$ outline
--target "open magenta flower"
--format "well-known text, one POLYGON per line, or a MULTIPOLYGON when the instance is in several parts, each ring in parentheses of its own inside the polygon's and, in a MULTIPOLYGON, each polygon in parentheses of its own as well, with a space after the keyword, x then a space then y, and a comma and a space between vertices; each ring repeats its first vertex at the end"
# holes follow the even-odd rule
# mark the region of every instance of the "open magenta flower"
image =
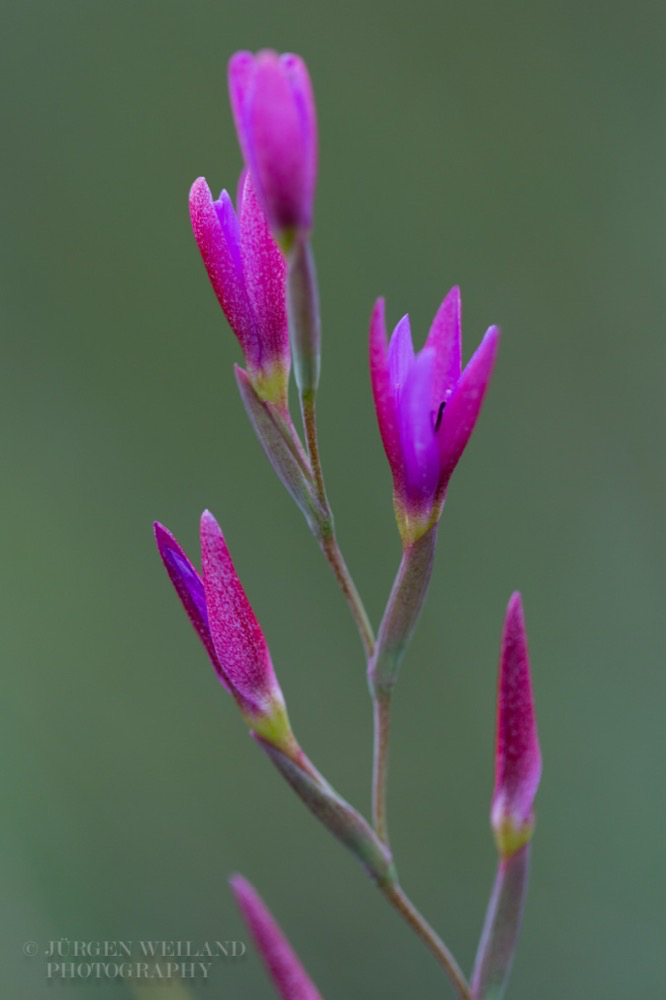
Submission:
POLYGON ((264 50, 255 55, 245 51, 238 52, 230 59, 228 75, 231 104, 242 152, 272 229, 284 245, 297 232, 311 229, 317 166, 317 131, 315 105, 309 76, 303 60, 295 55, 264 50))
POLYGON ((204 178, 196 180, 191 189, 189 203, 193 231, 213 288, 246 359, 250 379, 259 397, 286 409, 290 359, 290 352, 286 306, 286 270, 284 258, 272 236, 249 175, 243 175, 239 184, 237 211, 226 189, 215 202, 204 178))
POLYGON ((230 879, 231 886, 244 919, 266 966, 268 972, 282 1000, 322 1000, 321 995, 310 979, 297 956, 261 898, 251 884, 239 874, 230 879))
POLYGON ((530 839, 534 824, 533 805, 541 774, 541 756, 537 733, 523 609, 520 593, 514 593, 509 601, 502 637, 499 671, 495 763, 495 782, 491 811, 491 821, 500 853, 503 857, 513 854, 530 839))
POLYGON ((202 642, 221 682, 233 696, 250 728, 267 742, 288 754, 294 752, 295 742, 289 723, 283 696, 275 675, 266 641, 237 575, 221 530, 212 514, 206 510, 201 519, 202 579, 172 534, 157 521, 154 526, 156 541, 161 558, 185 610, 202 642))
POLYGON ((415 355, 408 315, 399 321, 387 347, 383 299, 377 300, 370 323, 369 356, 373 394, 381 436, 393 476, 396 517, 404 544, 411 544, 439 520, 449 479, 462 454, 475 425, 491 375, 499 342, 500 330, 491 326, 465 369, 461 371, 461 305, 459 288, 453 288, 438 310, 423 349, 415 355))

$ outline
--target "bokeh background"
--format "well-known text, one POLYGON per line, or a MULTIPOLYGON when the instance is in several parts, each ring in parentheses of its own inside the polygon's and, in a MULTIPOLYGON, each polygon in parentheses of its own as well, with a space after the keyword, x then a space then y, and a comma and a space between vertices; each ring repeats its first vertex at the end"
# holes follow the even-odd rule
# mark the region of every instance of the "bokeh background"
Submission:
MULTIPOLYGON (((311 819, 251 742, 178 606, 153 548, 150 521, 159 517, 195 554, 198 515, 206 505, 217 514, 266 633, 301 743, 334 784, 361 809, 369 800, 370 716, 360 645, 332 575, 248 429, 230 369, 241 355, 213 297, 189 229, 186 192, 195 176, 233 188, 241 163, 226 97, 226 59, 237 47, 291 49, 306 57, 316 87, 322 145, 315 235, 325 334, 320 411, 321 443, 342 547, 377 622, 399 558, 387 467, 374 421, 366 362, 366 323, 374 296, 385 293, 392 323, 409 310, 418 341, 451 284, 463 286, 466 357, 492 321, 504 327, 502 352, 484 413, 450 490, 431 593, 396 694, 389 820, 403 884, 470 968, 495 865, 488 823, 497 650, 504 607, 513 588, 524 591, 544 759, 530 897, 509 995, 513 1000, 661 995, 665 980, 664 753, 664 406, 666 283, 665 7, 662 3, 580 2, 219 2, 160 0, 5 0, 1 14, 2 117, 1 364, 3 721, 3 995, 19 998, 129 996, 122 984, 46 983, 43 956, 25 958, 22 942, 56 939, 247 940, 225 880, 238 869, 258 885, 328 999, 452 996, 433 960, 401 924, 347 854, 311 819)), ((255 1000, 273 995, 254 953, 216 965, 195 996, 255 1000)))

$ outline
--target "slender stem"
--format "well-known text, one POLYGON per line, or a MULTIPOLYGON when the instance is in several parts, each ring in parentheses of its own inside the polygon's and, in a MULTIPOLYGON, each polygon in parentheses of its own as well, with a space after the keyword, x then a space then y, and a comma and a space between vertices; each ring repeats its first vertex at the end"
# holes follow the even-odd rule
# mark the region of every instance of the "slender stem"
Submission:
POLYGON ((528 842, 511 855, 499 859, 496 876, 487 910, 472 977, 472 995, 475 1000, 501 1000, 504 994, 518 940, 527 889, 530 857, 530 846, 528 842))
POLYGON ((383 887, 386 897, 432 952, 449 977, 461 1000, 471 1000, 470 989, 465 977, 452 954, 444 943, 434 930, 414 906, 398 884, 383 887))
POLYGON ((374 634, 367 614, 335 539, 332 513, 326 494, 318 441, 315 398, 319 380, 321 332, 318 287, 314 258, 307 234, 300 234, 288 251, 287 288, 287 305, 295 380, 299 391, 308 462, 313 480, 315 494, 323 513, 319 538, 321 547, 337 578, 358 628, 368 660, 374 647, 374 634))
POLYGON ((321 542, 322 550, 334 572, 358 629, 367 659, 369 659, 373 651, 375 639, 373 629, 361 598, 345 562, 334 534, 329 536, 321 542))
POLYGON ((374 745, 372 786, 373 820, 375 830, 383 841, 388 844, 386 808, 390 717, 392 692, 400 664, 424 602, 432 569, 437 531, 436 526, 404 549, 402 558, 380 626, 373 654, 369 659, 368 673, 374 713, 374 745))
POLYGON ((301 396, 316 392, 319 380, 321 347, 321 330, 318 285, 314 257, 308 235, 300 234, 288 253, 287 278, 287 307, 294 375, 301 396))
POLYGON ((317 498, 325 511, 329 522, 328 530, 321 539, 322 550, 333 570, 358 628, 366 656, 368 660, 373 652, 375 639, 373 630, 362 600, 340 550, 333 529, 333 519, 326 493, 319 450, 316 420, 316 411, 314 394, 308 392, 301 397, 303 419, 308 453, 313 474, 317 498))
POLYGON ((372 788, 372 811, 374 828, 380 839, 388 845, 388 835, 386 809, 389 744, 391 704, 391 694, 388 690, 373 695, 374 725, 374 742, 372 788))
POLYGON ((316 417, 315 392, 308 392, 301 395, 301 405, 307 448, 314 477, 317 496, 324 508, 328 511, 330 510, 326 494, 319 450, 316 417))

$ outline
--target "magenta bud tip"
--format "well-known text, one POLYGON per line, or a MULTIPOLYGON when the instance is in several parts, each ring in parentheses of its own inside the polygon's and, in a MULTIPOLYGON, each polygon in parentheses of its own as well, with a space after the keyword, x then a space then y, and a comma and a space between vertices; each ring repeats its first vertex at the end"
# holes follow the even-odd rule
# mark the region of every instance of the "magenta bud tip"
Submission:
POLYGON ((538 740, 523 608, 520 594, 516 591, 509 601, 503 629, 499 667, 495 761, 495 783, 490 820, 502 855, 512 854, 530 838, 534 822, 533 805, 541 774, 541 754, 538 740))
POLYGON ((251 884, 240 875, 233 875, 229 881, 241 913, 267 969, 268 973, 282 1000, 322 1000, 321 995, 311 980, 293 949, 263 901, 251 884))

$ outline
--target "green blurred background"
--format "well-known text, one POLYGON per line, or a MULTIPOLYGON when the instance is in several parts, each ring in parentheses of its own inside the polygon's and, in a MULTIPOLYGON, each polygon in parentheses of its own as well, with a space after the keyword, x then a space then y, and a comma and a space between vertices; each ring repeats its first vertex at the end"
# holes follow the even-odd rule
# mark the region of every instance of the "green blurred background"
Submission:
MULTIPOLYGON (((230 369, 240 352, 217 306, 190 233, 186 193, 195 176, 234 188, 241 161, 226 99, 225 61, 238 47, 293 49, 309 63, 317 97, 322 145, 315 232, 325 338, 320 410, 321 441, 341 542, 376 622, 399 558, 387 467, 374 421, 366 362, 366 325, 374 296, 385 293, 392 324, 408 309, 420 342, 445 291, 457 281, 463 289, 466 357, 492 321, 504 327, 503 349, 483 416, 450 490, 431 593, 397 690, 389 819, 403 884, 470 968, 495 864, 487 817, 491 784, 495 670, 503 610, 513 588, 524 591, 544 759, 530 897, 509 996, 514 1000, 663 995, 665 958, 664 665, 664 400, 666 284, 666 133, 664 128, 666 13, 663 3, 575 2, 208 2, 201 0, 4 0, 0 27, 3 86, 1 364, 3 705, 3 996, 128 996, 122 984, 46 983, 43 957, 23 957, 24 940, 246 939, 225 879, 239 869, 260 888, 328 999, 451 996, 436 964, 388 908, 348 855, 312 820, 253 745, 180 611, 153 548, 150 521, 159 517, 195 553, 198 515, 207 505, 218 515, 267 636, 300 741, 332 782, 363 810, 369 802, 370 716, 360 645, 332 576, 248 429, 230 369)), ((196 996, 251 1000, 273 996, 253 952, 241 960, 217 963, 196 996)))

